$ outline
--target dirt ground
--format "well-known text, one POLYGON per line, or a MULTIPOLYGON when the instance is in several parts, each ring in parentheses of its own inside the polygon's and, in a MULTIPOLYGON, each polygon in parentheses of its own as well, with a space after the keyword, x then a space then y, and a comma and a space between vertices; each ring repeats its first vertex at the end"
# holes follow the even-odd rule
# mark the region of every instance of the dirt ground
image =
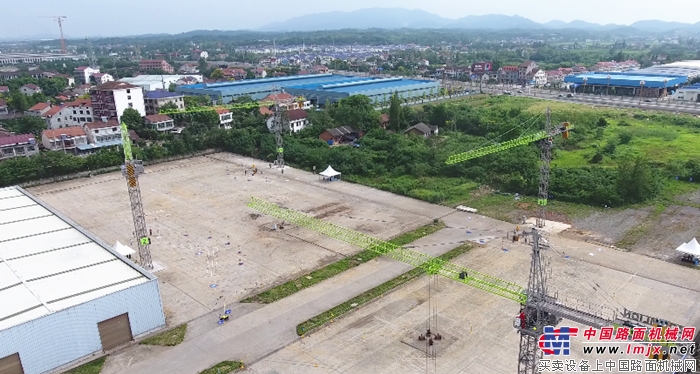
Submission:
POLYGON ((627 232, 639 225, 648 217, 653 209, 653 206, 640 209, 632 209, 616 210, 600 211, 583 218, 574 219, 572 223, 574 228, 580 231, 594 239, 607 244, 614 244, 622 239, 627 232))
POLYGON ((674 205, 666 208, 657 219, 650 223, 641 239, 630 249, 634 252, 669 261, 677 261, 679 256, 675 248, 699 236, 700 232, 700 209, 686 206, 674 205))
MULTIPOLYGON (((452 210, 347 183, 331 183, 320 180, 316 176, 289 168, 283 174, 265 164, 260 173, 254 177, 246 176, 244 170, 256 161, 228 154, 217 154, 210 157, 201 157, 148 167, 145 174, 139 177, 147 224, 153 232, 151 250, 160 285, 168 325, 189 321, 254 293, 285 281, 360 250, 352 246, 299 228, 272 231, 274 220, 245 206, 252 195, 373 236, 386 239, 432 221, 433 216, 437 217, 452 210)), ((93 177, 35 187, 28 190, 111 245, 118 241, 136 248, 132 237, 133 223, 125 180, 117 172, 93 177)))

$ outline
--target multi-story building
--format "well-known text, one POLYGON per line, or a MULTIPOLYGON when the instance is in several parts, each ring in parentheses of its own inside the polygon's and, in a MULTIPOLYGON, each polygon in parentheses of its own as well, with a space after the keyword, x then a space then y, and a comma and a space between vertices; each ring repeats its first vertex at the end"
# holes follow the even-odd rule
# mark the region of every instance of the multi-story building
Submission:
MULTIPOLYGON (((88 143, 90 149, 94 149, 118 145, 122 144, 121 131, 119 123, 113 119, 106 121, 102 121, 90 122, 83 125, 83 129, 86 134, 88 143)), ((89 147, 78 147, 82 150, 87 150, 89 147)))
POLYGON ((59 106, 55 106, 41 116, 46 120, 48 129, 56 129, 74 126, 82 126, 86 123, 93 122, 94 114, 90 99, 81 99, 64 103, 59 106))
POLYGON ((94 113, 93 117, 96 118, 106 117, 108 119, 119 119, 126 108, 133 108, 142 116, 146 115, 143 92, 140 87, 123 82, 117 81, 112 81, 93 88, 90 92, 90 96, 94 113))
POLYGON ((225 68, 227 69, 222 69, 222 71, 224 78, 230 79, 241 80, 245 79, 247 75, 247 73, 244 69, 236 68, 225 68))
POLYGON ((21 134, 19 135, 13 135, 2 137, 0 137, 0 159, 6 159, 21 156, 29 156, 39 153, 34 134, 21 134))
POLYGON ((141 71, 156 70, 161 70, 166 72, 170 74, 174 73, 174 69, 167 61, 163 60, 140 60, 139 63, 139 68, 141 71))
POLYGON ((151 114, 153 115, 148 115, 144 117, 144 122, 146 126, 154 130, 163 132, 168 131, 174 129, 174 120, 167 115, 159 114, 151 114))
POLYGON ((519 82, 520 84, 524 84, 528 81, 528 77, 532 72, 532 71, 538 67, 536 63, 533 61, 528 60, 528 61, 523 62, 519 67, 519 82))
POLYGON ((75 126, 71 127, 59 129, 44 130, 42 134, 42 144, 46 149, 56 151, 63 151, 67 153, 78 154, 79 150, 78 146, 83 145, 87 145, 88 143, 86 134, 83 128, 79 126, 75 126))
POLYGON ((498 72, 498 79, 501 83, 508 84, 517 84, 519 81, 519 70, 520 70, 518 66, 503 66, 498 72))
POLYGON ((541 69, 536 69, 532 75, 532 79, 535 81, 535 85, 538 86, 544 86, 547 82, 547 76, 545 71, 541 69))
POLYGON ((178 93, 165 91, 152 91, 145 93, 145 109, 147 115, 158 114, 161 107, 167 104, 172 104, 179 110, 185 110, 184 100, 184 96, 182 93, 178 93))
POLYGON ((91 66, 93 67, 87 66, 78 66, 74 71, 75 84, 79 86, 80 85, 89 84, 91 81, 91 77, 92 75, 100 73, 99 67, 91 66))

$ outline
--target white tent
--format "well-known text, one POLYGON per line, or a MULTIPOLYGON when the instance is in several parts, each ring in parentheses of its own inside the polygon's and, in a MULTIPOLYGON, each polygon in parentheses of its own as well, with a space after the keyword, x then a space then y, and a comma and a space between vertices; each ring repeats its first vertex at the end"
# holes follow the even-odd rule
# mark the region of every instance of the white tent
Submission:
POLYGON ((326 170, 325 170, 318 175, 328 178, 329 178, 341 175, 341 173, 336 171, 329 165, 326 170))
POLYGON ((690 242, 683 244, 677 248, 675 249, 678 251, 688 254, 692 255, 696 257, 700 258, 700 244, 694 237, 690 242))
POLYGON ((118 241, 117 241, 113 248, 114 250, 123 256, 128 257, 135 253, 135 250, 134 250, 128 246, 124 245, 118 241))

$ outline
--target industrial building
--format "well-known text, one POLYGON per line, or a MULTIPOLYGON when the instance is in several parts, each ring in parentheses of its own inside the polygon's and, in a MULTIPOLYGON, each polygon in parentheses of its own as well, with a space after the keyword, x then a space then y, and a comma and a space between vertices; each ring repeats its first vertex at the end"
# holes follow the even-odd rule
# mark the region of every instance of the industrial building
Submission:
POLYGON ((690 80, 700 76, 700 60, 687 60, 683 61, 679 61, 667 64, 656 65, 646 68, 634 71, 635 74, 644 74, 642 75, 651 74, 656 75, 660 74, 673 75, 679 75, 686 76, 690 80))
POLYGON ((78 226, 19 187, 0 188, 0 326, 0 374, 37 374, 64 368, 79 361, 118 347, 166 325, 157 279, 78 226))
POLYGON ((327 102, 334 103, 341 99, 354 95, 363 95, 368 96, 375 104, 383 104, 387 102, 392 94, 396 93, 403 99, 414 98, 437 94, 439 91, 439 82, 431 80, 420 80, 397 77, 395 78, 354 79, 346 82, 330 83, 327 84, 319 83, 285 87, 285 90, 291 94, 305 97, 311 101, 321 105, 327 102))
POLYGON ((49 61, 70 60, 78 61, 79 60, 87 59, 87 54, 75 54, 53 53, 2 53, 0 56, 0 65, 17 64, 24 64, 37 63, 49 61))
POLYGON ((327 101, 334 102, 344 97, 357 94, 361 94, 369 96, 378 102, 395 92, 405 97, 415 97, 430 93, 437 94, 439 89, 439 83, 435 81, 406 79, 402 78, 383 78, 357 77, 328 74, 292 76, 207 84, 184 85, 176 88, 176 92, 180 92, 186 95, 205 95, 210 97, 218 103, 229 103, 235 99, 244 96, 248 96, 255 100, 260 100, 273 93, 283 90, 295 95, 301 95, 317 104, 323 104, 327 101))
POLYGON ((606 95, 607 94, 635 96, 651 98, 665 97, 669 91, 673 91, 689 80, 686 76, 676 75, 658 75, 640 74, 639 71, 625 73, 586 73, 567 76, 563 79, 565 83, 571 83, 574 90, 581 93, 606 95))
POLYGON ((194 78, 198 83, 203 81, 203 75, 138 75, 140 76, 132 77, 120 78, 119 81, 142 87, 145 91, 168 90, 171 84, 176 84, 189 78, 190 79, 194 78))

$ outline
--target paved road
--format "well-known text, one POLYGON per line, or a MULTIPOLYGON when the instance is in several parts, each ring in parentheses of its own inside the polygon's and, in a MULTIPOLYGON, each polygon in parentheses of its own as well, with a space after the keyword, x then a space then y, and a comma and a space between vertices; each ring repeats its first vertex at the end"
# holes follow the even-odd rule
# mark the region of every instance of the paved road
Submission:
MULTIPOLYGON (((199 336, 191 337, 176 347, 152 350, 145 356, 138 351, 146 348, 135 346, 108 358, 103 374, 125 373, 134 374, 181 373, 196 373, 223 360, 240 360, 246 363, 252 363, 290 344, 299 339, 295 333, 296 325, 385 282, 411 269, 411 266, 386 258, 378 258, 275 303, 241 313, 238 318, 218 327, 214 315, 209 322, 210 327, 197 326, 199 336)), ((459 241, 465 239, 464 217, 458 214, 444 217, 445 224, 456 228, 447 228, 416 241, 414 250, 434 256, 444 253, 457 246, 459 241)), ((479 233, 475 231, 470 235, 490 239, 494 234, 490 232, 479 233)), ((232 309, 239 309, 239 305, 232 305, 232 309)))

